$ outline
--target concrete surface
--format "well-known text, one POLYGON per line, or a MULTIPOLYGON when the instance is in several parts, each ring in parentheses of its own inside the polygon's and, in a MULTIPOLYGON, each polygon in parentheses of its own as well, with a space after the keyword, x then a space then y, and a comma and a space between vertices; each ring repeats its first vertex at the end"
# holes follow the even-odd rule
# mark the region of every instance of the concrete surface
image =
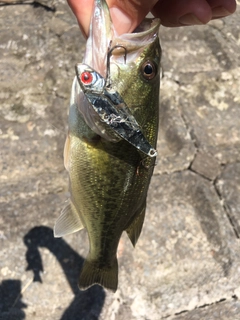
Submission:
POLYGON ((68 102, 75 63, 81 62, 85 42, 73 17, 64 1, 14 1, 24 3, 19 5, 1 5, 6 1, 0 2, 0 243, 0 320, 8 320, 77 320, 81 319, 122 320, 157 320, 161 319, 182 320, 219 319, 240 320, 240 249, 239 245, 240 225, 240 30, 239 22, 240 11, 225 19, 213 21, 207 26, 172 29, 162 28, 160 32, 163 47, 161 95, 160 126, 157 163, 149 192, 146 219, 143 230, 135 251, 124 233, 119 251, 119 288, 114 295, 97 286, 82 292, 78 290, 77 283, 78 274, 88 249, 86 232, 80 232, 61 239, 53 239, 52 229, 68 193, 68 179, 63 164, 62 154, 66 130, 68 102))

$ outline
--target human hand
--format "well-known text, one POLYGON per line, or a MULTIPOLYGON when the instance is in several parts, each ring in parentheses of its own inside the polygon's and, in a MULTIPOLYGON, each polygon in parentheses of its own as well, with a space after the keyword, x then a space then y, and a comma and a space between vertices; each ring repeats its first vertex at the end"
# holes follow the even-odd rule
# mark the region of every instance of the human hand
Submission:
MULTIPOLYGON (((176 27, 190 25, 199 25, 208 23, 210 20, 227 16, 233 13, 236 9, 236 0, 130 0, 126 1, 114 0, 106 0, 110 9, 112 20, 115 27, 119 34, 133 31, 150 11, 156 17, 160 18, 163 26, 170 27, 176 27)), ((88 34, 94 0, 67 0, 70 6, 77 19, 82 31, 85 36, 88 34)))

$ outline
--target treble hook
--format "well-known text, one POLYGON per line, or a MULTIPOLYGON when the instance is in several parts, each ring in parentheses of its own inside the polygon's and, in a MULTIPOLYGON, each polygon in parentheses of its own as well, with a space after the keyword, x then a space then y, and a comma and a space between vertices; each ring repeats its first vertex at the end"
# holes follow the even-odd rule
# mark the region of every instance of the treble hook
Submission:
POLYGON ((110 49, 111 45, 112 40, 111 42, 110 40, 110 42, 107 55, 107 65, 106 82, 106 87, 110 86, 110 59, 113 51, 118 48, 122 48, 125 51, 124 56, 124 62, 126 65, 127 49, 127 48, 122 45, 116 45, 110 49))

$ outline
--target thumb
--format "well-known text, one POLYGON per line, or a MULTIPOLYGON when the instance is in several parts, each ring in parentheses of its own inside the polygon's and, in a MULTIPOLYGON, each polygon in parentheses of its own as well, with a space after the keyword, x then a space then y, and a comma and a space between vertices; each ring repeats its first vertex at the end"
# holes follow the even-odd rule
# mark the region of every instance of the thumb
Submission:
POLYGON ((108 3, 113 24, 116 30, 119 34, 131 32, 138 26, 145 17, 152 9, 158 1, 157 0, 141 1, 132 0, 132 1, 109 0, 108 3))

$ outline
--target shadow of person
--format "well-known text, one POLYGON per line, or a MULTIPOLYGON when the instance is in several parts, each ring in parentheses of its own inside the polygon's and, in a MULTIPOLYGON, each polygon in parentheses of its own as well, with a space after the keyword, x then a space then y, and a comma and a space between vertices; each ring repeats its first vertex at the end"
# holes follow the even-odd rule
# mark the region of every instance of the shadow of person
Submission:
POLYGON ((25 319, 25 314, 23 310, 22 309, 27 307, 28 306, 21 301, 22 296, 21 293, 21 281, 19 280, 7 279, 9 280, 4 280, 0 285, 0 319, 3 320, 21 320, 25 319))
POLYGON ((40 273, 43 271, 43 265, 40 253, 38 249, 40 247, 45 247, 55 256, 62 268, 66 276, 66 278, 74 294, 74 299, 69 307, 65 311, 61 319, 62 320, 78 320, 87 319, 91 320, 98 319, 105 300, 105 293, 102 287, 96 285, 85 291, 80 291, 77 284, 77 281, 84 259, 75 251, 61 238, 53 238, 53 229, 43 226, 38 226, 30 230, 24 237, 24 242, 27 247, 26 258, 28 265, 27 270, 32 270, 34 274, 34 281, 42 282, 41 275, 40 273))

